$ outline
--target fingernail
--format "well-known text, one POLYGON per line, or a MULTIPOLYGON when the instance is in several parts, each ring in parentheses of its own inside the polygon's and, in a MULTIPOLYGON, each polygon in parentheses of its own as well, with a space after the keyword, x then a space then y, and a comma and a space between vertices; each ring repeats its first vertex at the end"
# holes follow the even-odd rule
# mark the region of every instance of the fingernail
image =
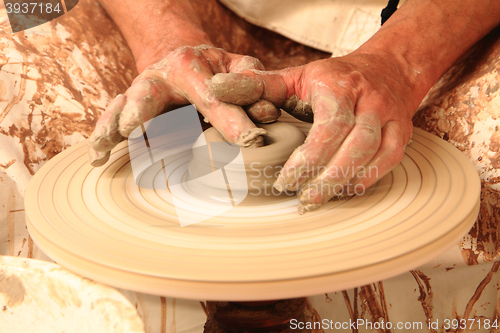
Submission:
POLYGON ((266 100, 261 100, 246 107, 247 114, 251 120, 257 122, 262 123, 266 123, 264 124, 275 122, 279 118, 281 114, 281 110, 277 108, 274 104, 266 100))
POLYGON ((313 204, 309 203, 307 204, 303 203, 299 203, 298 210, 299 215, 302 215, 309 211, 312 211, 317 209, 321 207, 321 204, 313 204))

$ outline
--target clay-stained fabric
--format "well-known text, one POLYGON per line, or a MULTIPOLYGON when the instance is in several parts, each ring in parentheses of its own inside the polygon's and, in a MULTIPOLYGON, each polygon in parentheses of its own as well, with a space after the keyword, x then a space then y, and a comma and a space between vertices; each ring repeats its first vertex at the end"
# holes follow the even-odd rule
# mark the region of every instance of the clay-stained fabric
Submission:
POLYGON ((464 259, 471 265, 498 260, 500 253, 499 225, 500 221, 500 62, 500 28, 498 28, 473 48, 454 67, 450 69, 434 87, 428 95, 421 108, 414 117, 414 125, 447 140, 460 150, 465 153, 476 167, 481 179, 482 188, 480 213, 477 222, 463 241, 462 248, 464 259))
POLYGON ((490 320, 490 326, 498 315, 498 286, 500 262, 497 261, 470 266, 464 265, 460 253, 460 248, 456 246, 445 254, 427 265, 392 278, 348 290, 309 297, 312 304, 323 319, 331 320, 334 325, 346 324, 349 329, 325 330, 325 332, 377 332, 381 333, 392 332, 427 332, 431 333, 452 332, 499 332, 499 329, 485 329, 486 319, 490 320), (459 331, 456 326, 453 330, 453 319, 467 323, 467 330, 459 331), (375 322, 391 323, 392 329, 385 325, 385 329, 372 327, 375 322), (455 263, 449 266, 443 262, 450 258, 455 258, 455 263), (353 327, 347 325, 352 322, 360 324, 353 327))
POLYGON ((83 1, 73 10, 59 19, 23 32, 11 34, 4 8, 1 17, 0 54, 0 146, 0 166, 6 174, 16 181, 21 193, 23 193, 31 176, 49 159, 66 148, 88 137, 101 113, 114 95, 125 91, 137 74, 131 54, 122 36, 98 4, 83 1))
POLYGON ((211 42, 216 46, 234 53, 249 55, 258 58, 264 65, 267 70, 276 70, 305 64, 311 61, 327 58, 331 56, 331 53, 324 52, 293 41, 279 34, 251 24, 235 14, 217 0, 194 0, 190 2, 200 18, 202 27, 207 34, 211 42))
MULTIPOLYGON (((0 8, 0 101, 0 221, 0 254, 50 260, 29 237, 24 219, 23 192, 31 176, 49 159, 62 150, 88 137, 97 119, 112 97, 125 91, 136 74, 133 58, 123 38, 98 4, 92 1, 81 0, 76 8, 62 18, 28 32, 13 35, 9 32, 4 8, 0 8)), ((498 258, 499 187, 498 160, 498 129, 500 45, 494 37, 472 55, 473 62, 465 60, 446 76, 429 97, 425 105, 415 118, 415 124, 451 142, 469 156, 481 174, 483 191, 480 215, 478 221, 464 241, 427 265, 393 278, 349 290, 309 297, 321 319, 341 324, 357 320, 422 323, 424 328, 415 332, 444 332, 444 319, 474 319, 477 330, 479 321, 497 316, 499 267, 498 258), (425 328, 428 320, 440 323, 439 329, 425 328)), ((202 332, 205 315, 199 302, 155 296, 122 290, 137 308, 145 323, 147 332, 202 332)), ((237 37, 229 35, 231 26, 248 27, 228 15, 225 9, 216 7, 212 0, 209 12, 218 17, 216 28, 226 27, 227 36, 217 38, 217 44, 231 50, 266 55, 266 42, 258 45, 259 50, 251 50, 243 41, 256 41, 248 33, 252 28, 238 30, 237 37)), ((273 66, 303 62, 318 57, 316 53, 286 41, 289 51, 299 55, 288 62, 280 62, 281 54, 271 52, 267 60, 273 66)), ((393 332, 413 330, 367 330, 364 326, 354 331, 350 329, 331 330, 337 332, 393 332)), ((341 33, 346 36, 355 31, 356 21, 352 23, 341 33)), ((283 41, 278 36, 266 41, 283 41)), ((210 31, 210 35, 217 36, 217 31, 210 31)), ((346 51, 341 44, 337 49, 346 51)), ((484 329, 475 331, 490 332, 484 329)))

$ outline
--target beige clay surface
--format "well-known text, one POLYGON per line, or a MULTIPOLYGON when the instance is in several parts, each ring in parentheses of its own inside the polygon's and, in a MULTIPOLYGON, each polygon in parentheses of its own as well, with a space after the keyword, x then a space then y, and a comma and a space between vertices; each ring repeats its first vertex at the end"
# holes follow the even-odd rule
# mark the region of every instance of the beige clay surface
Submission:
POLYGON ((144 326, 135 308, 124 296, 114 289, 80 277, 55 264, 42 261, 0 255, 0 332, 50 333, 59 332, 86 333, 145 333, 144 326))
MULTIPOLYGON (((264 146, 252 148, 240 148, 233 144, 227 143, 221 134, 213 127, 206 130, 198 139, 194 146, 210 147, 207 149, 193 150, 193 155, 190 159, 186 179, 195 179, 210 171, 223 167, 226 179, 231 180, 229 185, 234 199, 240 191, 244 197, 238 204, 243 205, 253 205, 281 201, 295 195, 295 192, 289 193, 281 193, 272 187, 282 167, 294 150, 304 142, 305 134, 295 126, 282 122, 272 124, 262 124, 258 125, 268 133, 263 136, 264 146), (241 160, 237 163, 230 163, 236 160, 235 155, 241 151, 241 160)), ((208 178, 207 181, 195 188, 186 183, 188 191, 193 195, 207 201, 214 197, 214 201, 231 201, 224 194, 216 196, 219 191, 226 193, 227 189, 225 181, 221 184, 208 178)))
MULTIPOLYGON (((195 299, 228 300, 280 299, 336 291, 391 277, 414 268, 434 258, 456 243, 471 227, 478 213, 480 185, 476 170, 462 153, 446 142, 417 128, 400 165, 363 195, 332 201, 316 211, 298 216, 296 197, 257 202, 249 205, 237 205, 221 214, 210 215, 211 210, 217 211, 217 204, 204 202, 181 186, 175 191, 169 190, 169 184, 186 176, 191 157, 188 152, 171 161, 159 161, 142 173, 137 185, 133 175, 126 142, 121 143, 114 151, 107 165, 97 170, 87 164, 87 143, 79 144, 53 158, 35 175, 26 193, 26 216, 30 234, 43 251, 69 269, 90 278, 122 288, 155 294, 195 299), (180 227, 178 217, 180 211, 201 221, 186 227, 180 227)), ((281 121, 291 123, 307 133, 309 125, 283 117, 281 121)))

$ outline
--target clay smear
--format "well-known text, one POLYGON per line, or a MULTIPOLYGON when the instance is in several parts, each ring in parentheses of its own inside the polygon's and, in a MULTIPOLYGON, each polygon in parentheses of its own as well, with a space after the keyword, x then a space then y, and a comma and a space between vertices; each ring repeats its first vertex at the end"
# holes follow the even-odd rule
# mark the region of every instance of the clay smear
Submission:
POLYGON ((11 307, 17 306, 23 303, 26 293, 25 287, 19 277, 13 275, 9 277, 2 272, 0 272, 0 294, 3 294, 6 300, 6 306, 11 307))

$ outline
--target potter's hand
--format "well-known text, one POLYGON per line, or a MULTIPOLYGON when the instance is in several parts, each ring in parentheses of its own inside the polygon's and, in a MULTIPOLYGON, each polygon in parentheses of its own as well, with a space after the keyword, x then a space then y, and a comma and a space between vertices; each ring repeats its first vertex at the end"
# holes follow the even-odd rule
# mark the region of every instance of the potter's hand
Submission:
POLYGON ((124 95, 118 95, 109 105, 98 121, 89 141, 90 146, 89 153, 92 166, 102 166, 109 158, 110 150, 126 137, 138 126, 163 112, 188 103, 194 104, 199 112, 229 141, 245 147, 262 145, 262 135, 265 131, 256 127, 251 119, 261 122, 275 121, 279 116, 279 112, 273 104, 265 101, 259 101, 264 87, 259 80, 242 81, 233 89, 217 90, 218 94, 232 104, 225 103, 216 98, 207 85, 215 73, 236 73, 250 69, 264 70, 263 65, 255 58, 230 53, 211 46, 202 45, 195 47, 183 47, 176 50, 160 61, 146 68, 134 81, 124 95), (241 105, 247 109, 248 114, 243 110, 241 105))
MULTIPOLYGON (((233 75, 219 74, 212 80, 231 86, 237 86, 240 79, 262 84, 265 88, 260 97, 273 102, 277 106, 301 119, 314 118, 312 127, 304 144, 296 149, 284 166, 275 184, 277 190, 299 190, 299 213, 315 209, 334 196, 343 194, 345 190, 357 192, 372 185, 400 162, 403 156, 404 148, 409 141, 412 133, 411 119, 415 106, 411 96, 413 91, 394 63, 388 59, 375 54, 352 54, 348 56, 317 61, 301 67, 297 67, 274 72, 247 71, 239 75, 239 79, 233 75)), ((223 101, 225 97, 218 94, 216 89, 211 90, 223 101)))

